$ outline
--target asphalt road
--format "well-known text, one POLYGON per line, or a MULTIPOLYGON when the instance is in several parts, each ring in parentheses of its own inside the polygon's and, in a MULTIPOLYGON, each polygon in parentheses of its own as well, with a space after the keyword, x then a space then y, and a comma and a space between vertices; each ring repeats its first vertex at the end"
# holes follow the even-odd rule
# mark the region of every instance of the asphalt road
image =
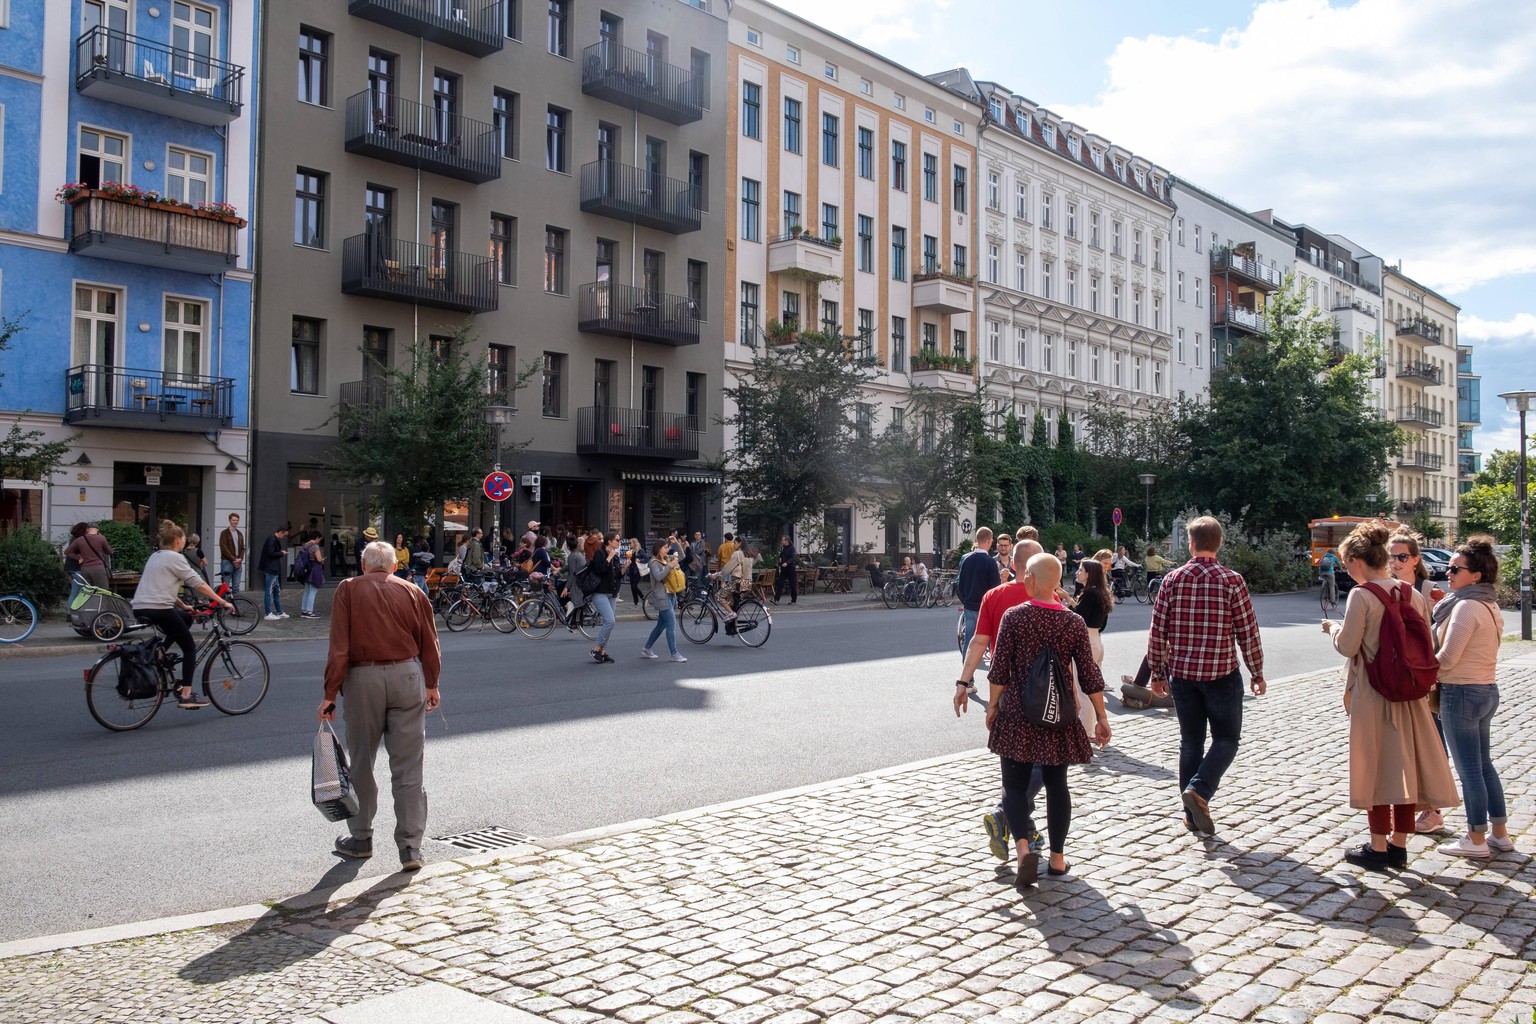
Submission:
MULTIPOLYGON (((541 838, 765 793, 984 746, 981 714, 958 719, 948 709, 958 662, 954 638, 955 610, 868 610, 776 615, 769 644, 755 651, 719 635, 705 648, 681 642, 690 662, 641 661, 642 623, 621 622, 611 646, 619 662, 601 667, 587 659, 588 642, 560 631, 542 642, 487 632, 444 636, 444 703, 428 722, 429 837, 500 825, 541 838)), ((0 690, 9 709, 0 721, 5 770, 0 777, 0 941, 255 902, 396 869, 386 776, 373 861, 339 863, 328 848, 341 827, 325 821, 309 804, 309 758, 325 646, 317 641, 266 645, 273 672, 272 692, 256 713, 240 718, 164 705, 150 725, 135 733, 111 734, 92 721, 83 702, 82 671, 95 657, 76 656, 0 661, 0 690)), ((1319 629, 1315 596, 1297 595, 1257 599, 1271 680, 1339 663, 1319 629)), ((1151 610, 1134 602, 1117 606, 1105 637, 1107 677, 1135 671, 1151 610)), ((452 848, 428 841, 427 857, 447 857, 452 848)), ((993 781, 977 779, 979 802, 993 781)))

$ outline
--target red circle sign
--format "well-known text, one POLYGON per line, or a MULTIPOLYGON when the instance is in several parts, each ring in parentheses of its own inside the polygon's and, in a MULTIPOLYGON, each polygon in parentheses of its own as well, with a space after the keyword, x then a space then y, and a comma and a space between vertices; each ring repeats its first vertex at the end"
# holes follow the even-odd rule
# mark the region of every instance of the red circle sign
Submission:
POLYGON ((1122 512, 1120 508, 1117 507, 1113 509, 1112 516, 1112 521, 1114 525, 1120 525, 1123 520, 1122 512))
POLYGON ((484 481, 484 492, 490 500, 498 502, 503 501, 512 496, 514 485, 512 478, 506 473, 501 471, 496 471, 488 474, 484 481))

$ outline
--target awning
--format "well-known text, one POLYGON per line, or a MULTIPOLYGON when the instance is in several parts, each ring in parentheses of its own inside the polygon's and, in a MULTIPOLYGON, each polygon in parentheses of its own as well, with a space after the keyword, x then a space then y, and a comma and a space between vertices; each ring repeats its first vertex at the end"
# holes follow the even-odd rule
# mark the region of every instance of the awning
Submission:
POLYGON ((723 484, 723 476, 717 473, 676 471, 668 472, 641 472, 621 471, 620 476, 623 482, 642 482, 698 485, 702 486, 723 484))

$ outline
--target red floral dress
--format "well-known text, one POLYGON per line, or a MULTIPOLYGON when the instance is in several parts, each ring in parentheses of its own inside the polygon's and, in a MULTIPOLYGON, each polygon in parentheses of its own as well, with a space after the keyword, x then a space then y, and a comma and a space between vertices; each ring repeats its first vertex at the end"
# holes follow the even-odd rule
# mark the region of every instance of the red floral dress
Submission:
POLYGON ((1100 693, 1105 689, 1102 675, 1094 660, 1088 632, 1083 619, 1070 610, 1025 603, 1007 611, 1000 620, 987 682, 1008 688, 1001 697, 999 710, 990 732, 989 751, 1018 762, 1057 765, 1089 763, 1092 756, 1088 735, 1075 714, 1063 728, 1051 729, 1028 723, 1014 683, 1022 685, 1037 654, 1045 646, 1050 645, 1064 665, 1075 665, 1077 682, 1082 694, 1100 693))

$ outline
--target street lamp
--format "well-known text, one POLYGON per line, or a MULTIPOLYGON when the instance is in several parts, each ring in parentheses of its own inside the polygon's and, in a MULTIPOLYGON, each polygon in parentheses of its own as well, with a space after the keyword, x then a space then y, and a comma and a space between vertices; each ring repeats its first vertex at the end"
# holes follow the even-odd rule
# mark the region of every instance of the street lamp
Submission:
POLYGON ((1144 518, 1144 537, 1150 542, 1150 488, 1156 479, 1156 475, 1149 473, 1139 474, 1138 480, 1144 487, 1145 495, 1144 518))
MULTIPOLYGON (((497 403, 486 404, 482 409, 482 415, 485 422, 492 426, 495 438, 495 454, 492 472, 501 470, 500 460, 501 454, 502 426, 512 421, 517 409, 509 405, 497 403)), ((499 562, 501 543, 501 510, 503 502, 494 502, 495 507, 493 515, 493 537, 491 548, 499 562)))
POLYGON ((1520 570, 1521 632, 1522 640, 1532 640, 1532 586, 1530 552, 1529 503, 1527 471, 1527 414, 1536 398, 1536 391, 1526 390, 1501 393, 1499 397, 1505 399, 1511 411, 1518 412, 1520 441, 1516 478, 1516 485, 1521 509, 1520 532, 1521 557, 1520 570))

